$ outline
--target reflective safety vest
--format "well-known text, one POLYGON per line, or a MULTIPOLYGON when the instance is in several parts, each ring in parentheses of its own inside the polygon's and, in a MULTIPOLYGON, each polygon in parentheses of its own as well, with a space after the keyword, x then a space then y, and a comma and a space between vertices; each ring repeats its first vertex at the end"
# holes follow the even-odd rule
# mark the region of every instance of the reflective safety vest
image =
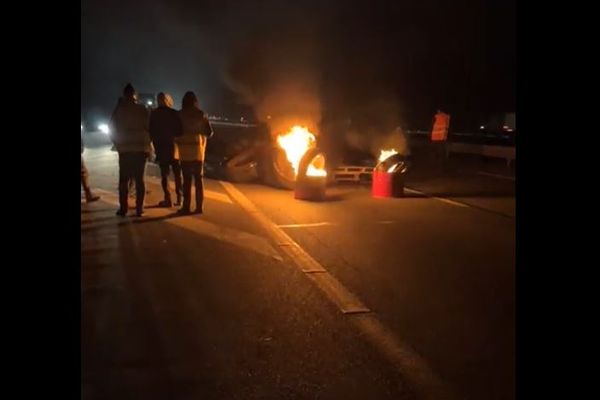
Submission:
POLYGON ((442 112, 440 112, 435 114, 433 127, 431 135, 431 141, 446 141, 449 129, 450 115, 442 112))

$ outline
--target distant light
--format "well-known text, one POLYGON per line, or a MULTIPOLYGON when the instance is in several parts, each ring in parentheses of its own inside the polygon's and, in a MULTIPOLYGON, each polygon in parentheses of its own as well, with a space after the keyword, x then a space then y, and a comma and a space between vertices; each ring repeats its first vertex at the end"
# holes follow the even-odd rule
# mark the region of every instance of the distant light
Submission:
POLYGON ((148 100, 147 103, 148 105, 152 105, 153 102, 150 100, 148 100))
POLYGON ((83 125, 81 125, 81 131, 83 131, 83 125))
POLYGON ((504 125, 503 128, 504 129, 506 130, 510 128, 506 125, 504 125))
POLYGON ((509 128, 506 130, 509 132, 513 132, 513 129, 509 128))
POLYGON ((480 125, 480 129, 485 129, 485 126, 482 125, 481 127, 480 125))
POLYGON ((102 133, 106 134, 109 134, 110 130, 107 124, 100 124, 99 126, 98 124, 98 128, 102 133))

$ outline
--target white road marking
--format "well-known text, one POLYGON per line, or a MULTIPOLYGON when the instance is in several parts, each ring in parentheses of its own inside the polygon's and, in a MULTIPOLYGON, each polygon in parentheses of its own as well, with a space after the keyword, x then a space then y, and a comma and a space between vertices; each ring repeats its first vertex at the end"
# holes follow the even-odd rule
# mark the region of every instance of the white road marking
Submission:
MULTIPOLYGON (((262 226, 275 243, 278 243, 280 249, 287 254, 300 270, 310 273, 315 272, 327 273, 326 269, 312 257, 299 245, 280 228, 278 227, 267 217, 241 192, 231 183, 220 181, 224 188, 234 200, 262 226)), ((341 283, 330 284, 326 293, 328 298, 339 307, 342 313, 369 312, 369 310, 356 296, 349 291, 345 289, 341 283)), ((336 280, 332 276, 331 280, 336 280)))
POLYGON ((482 171, 481 171, 476 172, 480 175, 492 177, 500 179, 515 181, 515 177, 508 176, 490 173, 482 171))
POLYGON ((297 228, 310 227, 327 226, 334 225, 333 223, 329 222, 320 222, 316 223, 312 223, 296 224, 280 225, 276 225, 280 228, 297 228))
POLYGON ((469 208, 470 206, 466 204, 440 197, 432 196, 426 193, 406 187, 405 188, 406 191, 411 192, 422 195, 426 197, 434 199, 451 205, 465 208, 469 208))
POLYGON ((248 198, 231 183, 220 181, 225 189, 233 199, 261 225, 269 235, 290 258, 316 285, 350 320, 369 342, 385 356, 403 375, 426 400, 454 398, 435 372, 429 367, 427 362, 409 346, 401 341, 388 329, 370 311, 358 298, 347 289, 321 265, 257 208, 248 198))
POLYGON ((470 206, 466 204, 451 200, 445 198, 435 197, 431 197, 439 201, 452 205, 465 208, 469 208, 470 206))
POLYGON ((232 200, 226 195, 218 192, 207 190, 205 190, 204 195, 204 197, 210 199, 230 204, 233 204, 232 200))
POLYGON ((359 314, 351 317, 350 320, 359 331, 363 333, 363 337, 375 348, 381 352, 402 374, 409 382, 422 399, 429 400, 455 400, 458 398, 452 392, 428 365, 427 361, 418 354, 411 346, 399 339, 394 333, 384 326, 382 322, 373 314, 359 314))
POLYGON ((404 190, 410 192, 423 195, 427 197, 429 197, 429 196, 422 192, 406 187, 405 186, 404 190))
POLYGON ((216 224, 198 218, 183 217, 179 218, 166 219, 165 222, 185 229, 201 235, 211 237, 223 242, 276 259, 280 257, 278 253, 268 241, 264 237, 216 224))

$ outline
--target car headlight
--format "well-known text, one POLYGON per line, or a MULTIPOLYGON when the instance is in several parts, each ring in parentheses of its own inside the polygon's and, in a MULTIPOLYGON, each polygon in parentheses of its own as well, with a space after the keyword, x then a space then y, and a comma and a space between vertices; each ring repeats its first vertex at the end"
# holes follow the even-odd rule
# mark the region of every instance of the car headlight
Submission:
POLYGON ((100 124, 99 126, 98 124, 98 129, 103 133, 107 135, 110 133, 110 130, 108 125, 106 124, 100 124))

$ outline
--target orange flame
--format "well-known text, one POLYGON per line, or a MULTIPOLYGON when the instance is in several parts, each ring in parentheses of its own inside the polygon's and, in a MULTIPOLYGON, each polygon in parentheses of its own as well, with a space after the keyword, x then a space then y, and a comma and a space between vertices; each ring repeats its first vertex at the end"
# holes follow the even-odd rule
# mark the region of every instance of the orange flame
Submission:
MULTIPOLYGON (((398 151, 394 149, 386 150, 382 149, 378 160, 379 162, 383 162, 384 161, 390 157, 396 154, 398 154, 398 151)), ((388 170, 388 172, 392 173, 396 165, 392 165, 388 170)))
POLYGON ((383 162, 384 161, 388 158, 399 153, 395 149, 385 150, 382 149, 378 160, 379 162, 383 162))
MULTIPOLYGON (((306 152, 316 144, 316 137, 305 127, 295 125, 286 134, 280 134, 277 138, 277 143, 285 152, 288 160, 292 166, 294 171, 294 175, 297 176, 300 161, 306 152)), ((324 168, 324 161, 322 156, 317 156, 308 167, 307 172, 307 176, 327 176, 326 172, 324 168)))

